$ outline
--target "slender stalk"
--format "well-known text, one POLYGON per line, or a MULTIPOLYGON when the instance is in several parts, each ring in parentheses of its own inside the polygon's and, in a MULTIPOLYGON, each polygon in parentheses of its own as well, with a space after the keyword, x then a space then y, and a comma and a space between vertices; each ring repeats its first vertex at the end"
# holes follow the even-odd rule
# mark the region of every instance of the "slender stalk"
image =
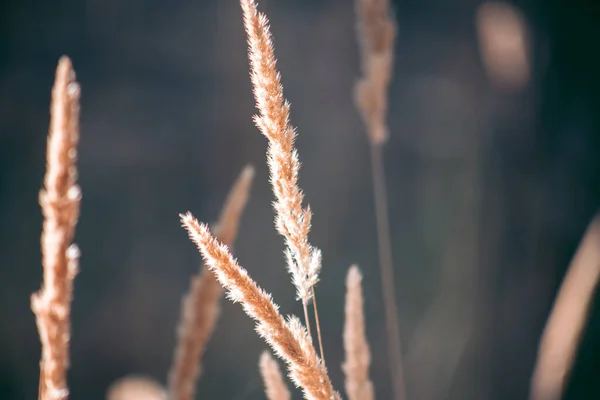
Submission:
POLYGON ((313 306, 315 317, 315 321, 317 332, 320 351, 320 356, 323 363, 325 364, 325 361, 323 348, 321 331, 320 327, 320 323, 317 304, 316 301, 316 296, 314 288, 314 286, 311 287, 311 288, 313 300, 313 306))
POLYGON ((397 307, 396 302, 395 283, 391 245, 388 210, 387 191, 383 161, 382 150, 383 143, 370 143, 371 154, 373 189, 377 226, 377 240, 381 271, 382 298, 384 304, 387 339, 389 354, 388 358, 394 393, 397 400, 406 399, 402 359, 397 307))
POLYGON ((591 222, 571 262, 558 293, 539 344, 538 355, 531 383, 530 400, 559 400, 562 396, 572 368, 594 295, 600 276, 600 213, 591 222))
POLYGON ((361 62, 362 76, 355 86, 355 103, 365 125, 367 136, 370 143, 374 199, 377 224, 377 233, 381 273, 382 293, 385 310, 390 369, 395 400, 405 400, 405 393, 397 312, 388 216, 387 193, 384 171, 382 149, 389 136, 387 122, 388 97, 387 93, 393 72, 394 47, 397 28, 396 23, 391 14, 389 0, 355 0, 357 19, 357 35, 361 62))
POLYGON ((312 338, 312 336, 310 326, 310 321, 309 317, 308 310, 307 302, 304 300, 302 300, 303 308, 305 323, 307 331, 308 337, 312 338))

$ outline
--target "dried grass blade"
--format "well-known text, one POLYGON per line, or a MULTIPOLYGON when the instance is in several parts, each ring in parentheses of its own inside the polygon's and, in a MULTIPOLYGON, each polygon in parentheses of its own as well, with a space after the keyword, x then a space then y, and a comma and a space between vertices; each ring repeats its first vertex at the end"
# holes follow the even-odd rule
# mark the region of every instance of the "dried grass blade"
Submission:
POLYGON ((191 239, 197 246, 207 265, 216 275, 222 286, 227 289, 229 299, 235 302, 240 302, 245 312, 257 322, 256 330, 272 348, 276 354, 286 362, 290 379, 298 386, 302 388, 306 399, 315 400, 332 400, 340 398, 333 388, 325 366, 317 355, 311 340, 301 322, 296 317, 291 317, 286 321, 279 312, 277 307, 272 301, 271 296, 264 292, 248 275, 247 271, 239 266, 226 247, 214 238, 206 225, 198 223, 190 213, 181 216, 182 225, 186 228, 191 239))
MULTIPOLYGON (((188 293, 183 299, 181 316, 178 331, 178 338, 173 361, 169 374, 169 391, 171 400, 191 400, 195 398, 196 384, 201 374, 201 366, 200 362, 209 341, 215 329, 220 313, 220 307, 219 302, 222 295, 222 286, 204 264, 201 273, 197 276, 192 277, 188 293)), ((250 166, 246 166, 232 186, 225 202, 215 231, 218 239, 228 246, 232 246, 237 235, 242 214, 248 199, 254 175, 254 169, 250 166)))

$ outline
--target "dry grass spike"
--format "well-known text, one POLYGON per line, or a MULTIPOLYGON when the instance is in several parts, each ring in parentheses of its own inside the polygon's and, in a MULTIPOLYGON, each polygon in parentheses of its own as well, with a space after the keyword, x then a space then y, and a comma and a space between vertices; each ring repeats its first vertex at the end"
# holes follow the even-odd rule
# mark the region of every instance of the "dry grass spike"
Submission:
POLYGON ((374 388, 369 376, 369 368, 371 361, 371 355, 365 331, 364 303, 361 283, 362 276, 358 267, 354 265, 349 268, 346 280, 345 321, 343 339, 346 359, 342 367, 345 375, 345 386, 347 395, 349 400, 374 400, 374 388))
POLYGON ((259 368, 265 388, 265 393, 268 400, 291 400, 291 395, 285 383, 277 362, 273 359, 268 351, 264 351, 261 355, 259 363, 259 368))
MULTIPOLYGON (((279 73, 276 68, 276 60, 268 19, 264 14, 258 12, 255 0, 241 0, 247 39, 252 81, 256 103, 259 113, 254 119, 257 126, 269 142, 267 154, 267 158, 272 186, 275 197, 274 207, 276 215, 275 219, 278 232, 285 238, 287 265, 299 297, 303 303, 306 326, 310 334, 310 326, 307 308, 307 304, 314 295, 314 286, 317 282, 321 264, 321 252, 309 243, 308 238, 312 215, 309 207, 302 208, 303 194, 298 185, 298 175, 300 164, 294 144, 296 134, 289 120, 290 106, 284 97, 279 73)), ((323 358, 323 350, 316 304, 314 305, 321 354, 323 358)))
POLYGON ((42 347, 39 396, 39 400, 56 400, 68 398, 67 371, 69 364, 70 322, 73 281, 78 271, 79 249, 72 243, 79 214, 81 191, 76 183, 77 177, 76 161, 79 136, 79 108, 80 88, 75 78, 70 59, 64 55, 59 61, 52 94, 50 126, 47 145, 47 164, 43 190, 41 190, 39 198, 44 218, 41 242, 43 273, 43 283, 40 291, 31 296, 31 306, 35 316, 42 347))
POLYGON ((264 338, 278 356, 286 362, 290 379, 302 389, 307 400, 329 400, 340 399, 339 395, 333 388, 325 366, 317 355, 311 340, 301 322, 296 317, 291 317, 286 321, 279 312, 277 307, 272 301, 271 296, 264 292, 248 275, 247 271, 239 266, 226 247, 214 238, 206 225, 200 223, 189 213, 181 216, 182 225, 186 228, 191 239, 197 246, 207 265, 216 275, 220 283, 228 292, 228 298, 234 302, 240 302, 245 312, 257 322, 256 329, 260 336, 264 338))
POLYGON ((358 39, 361 58, 363 76, 356 86, 355 91, 355 100, 364 122, 367 127, 367 131, 370 141, 374 144, 381 145, 388 140, 388 131, 386 122, 388 102, 387 93, 392 74, 395 37, 397 28, 394 21, 390 16, 390 5, 388 0, 356 0, 357 26, 358 39))
MULTIPOLYGON (((220 313, 219 301, 222 295, 222 287, 211 272, 204 265, 200 274, 191 279, 190 288, 182 303, 182 311, 178 331, 178 339, 171 368, 169 374, 169 388, 170 400, 191 400, 195 398, 196 385, 201 373, 201 366, 200 362, 203 354, 216 326, 220 313)), ((224 204, 220 217, 215 229, 216 237, 227 246, 231 247, 237 236, 241 217, 249 196, 254 174, 254 168, 248 164, 233 185, 224 204)))

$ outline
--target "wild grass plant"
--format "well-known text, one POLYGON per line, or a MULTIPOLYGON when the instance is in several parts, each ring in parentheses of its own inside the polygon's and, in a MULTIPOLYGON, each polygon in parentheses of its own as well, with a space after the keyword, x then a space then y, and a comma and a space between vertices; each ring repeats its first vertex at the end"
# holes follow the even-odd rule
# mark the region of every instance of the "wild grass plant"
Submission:
MULTIPOLYGON (((296 129, 291 125, 290 106, 284 96, 267 16, 258 11, 255 0, 240 0, 247 37, 251 79, 258 113, 254 118, 256 126, 268 141, 267 157, 274 200, 275 228, 284 239, 287 268, 303 310, 303 321, 295 316, 284 316, 272 299, 236 260, 232 252, 243 210, 250 194, 254 173, 253 167, 246 166, 232 187, 217 223, 212 227, 197 221, 190 212, 180 215, 181 223, 205 260, 200 272, 191 279, 189 290, 183 299, 175 349, 166 387, 143 379, 126 378, 112 386, 107 394, 108 400, 193 400, 196 396, 196 386, 202 374, 202 358, 219 318, 221 298, 224 290, 231 301, 240 303, 246 314, 256 322, 256 331, 272 349, 261 354, 258 367, 264 383, 266 397, 270 400, 290 400, 291 393, 274 354, 285 364, 288 377, 307 399, 330 400, 343 398, 329 377, 319 320, 316 286, 321 268, 321 250, 312 245, 308 238, 313 215, 298 184, 300 157, 295 147, 296 129)), ((58 63, 52 97, 46 174, 40 199, 44 220, 42 232, 43 282, 41 290, 31 297, 42 347, 39 393, 40 400, 68 399, 67 371, 69 364, 70 314, 74 280, 79 268, 79 250, 73 242, 82 193, 77 185, 77 146, 79 138, 79 87, 69 58, 63 56, 58 63)), ((406 400, 410 382, 405 382, 398 317, 382 148, 391 134, 387 124, 387 91, 392 75, 396 27, 386 0, 356 0, 357 28, 362 75, 355 88, 355 102, 369 140, 381 277, 381 291, 385 308, 389 368, 394 400, 406 400)), ((531 385, 531 400, 559 399, 563 391, 598 276, 600 261, 600 220, 596 219, 591 225, 572 263, 544 332, 531 385)), ((345 352, 342 368, 345 378, 345 397, 351 400, 373 400, 377 392, 368 374, 371 361, 359 267, 351 266, 347 275, 343 340, 345 352)), ((342 360, 334 360, 329 365, 339 365, 342 360)))

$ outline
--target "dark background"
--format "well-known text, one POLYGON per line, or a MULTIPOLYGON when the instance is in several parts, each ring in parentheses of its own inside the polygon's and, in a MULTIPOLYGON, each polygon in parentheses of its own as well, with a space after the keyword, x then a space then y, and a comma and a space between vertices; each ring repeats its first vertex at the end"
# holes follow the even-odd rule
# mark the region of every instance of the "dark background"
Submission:
MULTIPOLYGON (((190 209, 201 221, 214 221, 229 186, 246 162, 257 166, 256 180, 235 250, 240 262, 288 313, 302 313, 284 267, 283 242, 274 231, 263 138, 250 120, 254 111, 240 8, 236 1, 212 0, 136 1, 96 0, 43 2, 26 0, 0 3, 0 399, 36 399, 40 346, 28 298, 41 284, 39 240, 42 218, 36 199, 43 180, 50 94, 57 60, 63 53, 71 56, 82 89, 79 175, 84 198, 76 240, 82 251, 81 271, 76 280, 72 319, 72 363, 69 380, 73 399, 102 399, 110 382, 129 373, 143 373, 164 383, 171 359, 181 297, 201 259, 179 225, 177 213, 190 209)), ((475 27, 477 0, 406 0, 393 4, 399 27, 394 78, 390 92, 390 140, 385 151, 400 317, 409 391, 414 399, 525 399, 540 335, 557 288, 585 228, 600 205, 599 71, 600 7, 595 1, 517 1, 531 35, 531 79, 520 91, 507 91, 493 85, 483 68, 475 27)), ((352 1, 335 0, 262 0, 260 6, 270 17, 286 95, 292 104, 292 121, 299 129, 298 147, 303 166, 300 181, 315 215, 311 241, 324 252, 322 277, 317 289, 328 364, 335 387, 344 389, 341 375, 344 276, 348 266, 356 262, 363 268, 368 331, 374 357, 371 370, 378 399, 390 398, 367 141, 352 101, 352 88, 359 74, 352 1)), ((197 398, 264 399, 256 364, 264 345, 239 307, 224 301, 222 317, 206 356, 197 398)), ((600 396, 600 311, 594 308, 565 398, 574 400, 600 396)))

